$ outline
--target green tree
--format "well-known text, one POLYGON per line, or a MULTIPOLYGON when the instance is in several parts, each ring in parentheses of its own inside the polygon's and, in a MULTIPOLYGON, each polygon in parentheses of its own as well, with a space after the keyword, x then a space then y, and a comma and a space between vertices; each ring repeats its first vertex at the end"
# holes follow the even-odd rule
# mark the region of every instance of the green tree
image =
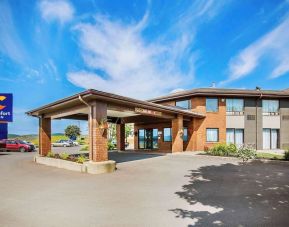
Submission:
POLYGON ((76 137, 79 136, 81 132, 79 127, 76 125, 69 125, 65 130, 65 135, 69 138, 74 139, 78 138, 76 137))
POLYGON ((127 139, 132 132, 133 128, 133 125, 131 124, 126 124, 125 127, 125 140, 127 143, 127 139))

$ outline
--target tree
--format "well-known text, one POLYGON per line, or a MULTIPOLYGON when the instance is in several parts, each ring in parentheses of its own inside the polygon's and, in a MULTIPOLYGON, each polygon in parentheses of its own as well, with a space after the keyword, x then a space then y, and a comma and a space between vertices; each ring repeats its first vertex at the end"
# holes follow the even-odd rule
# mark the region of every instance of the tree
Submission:
POLYGON ((78 137, 76 136, 79 136, 81 132, 79 127, 76 125, 69 125, 65 130, 65 136, 66 136, 71 139, 75 139, 74 140, 78 137))
POLYGON ((125 127, 125 140, 127 143, 127 139, 131 134, 133 129, 133 125, 131 124, 126 124, 125 127))

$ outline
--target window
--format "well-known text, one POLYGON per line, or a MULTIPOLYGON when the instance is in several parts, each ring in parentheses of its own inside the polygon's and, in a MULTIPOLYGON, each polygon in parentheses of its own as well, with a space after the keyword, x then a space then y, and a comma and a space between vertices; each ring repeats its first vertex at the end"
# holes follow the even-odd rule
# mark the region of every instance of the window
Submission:
POLYGON ((171 142, 172 141, 171 128, 164 128, 163 131, 163 138, 164 142, 171 142))
POLYGON ((157 149, 158 147, 158 129, 153 129, 153 147, 152 145, 153 149, 157 149))
POLYGON ((191 109, 191 101, 189 100, 185 100, 181 101, 176 101, 176 106, 181 108, 184 109, 191 109))
POLYGON ((188 141, 188 130, 189 129, 185 128, 183 130, 183 141, 186 141, 184 142, 188 141))
POLYGON ((262 100, 262 104, 263 114, 268 115, 277 115, 279 112, 279 100, 262 100))
POLYGON ((230 114, 237 115, 243 114, 244 108, 244 100, 242 99, 226 99, 226 112, 230 114))
POLYGON ((227 129, 226 136, 227 145, 228 144, 234 144, 238 146, 240 146, 244 144, 244 129, 237 129, 229 128, 231 129, 227 129))
POLYGON ((279 131, 278 129, 274 129, 267 128, 263 129, 263 149, 278 149, 279 147, 279 131))
POLYGON ((213 128, 209 128, 206 130, 206 134, 207 142, 218 142, 219 140, 219 129, 213 128))
POLYGON ((145 131, 144 129, 140 129, 138 132, 138 137, 139 149, 144 149, 145 147, 145 131))
POLYGON ((218 112, 218 99, 216 98, 207 98, 206 101, 206 111, 209 112, 218 112))

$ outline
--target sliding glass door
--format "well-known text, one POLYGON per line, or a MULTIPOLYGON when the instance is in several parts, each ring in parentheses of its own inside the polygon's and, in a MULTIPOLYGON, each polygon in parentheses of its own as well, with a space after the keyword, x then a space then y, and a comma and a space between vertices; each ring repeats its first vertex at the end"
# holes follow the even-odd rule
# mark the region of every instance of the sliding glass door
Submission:
POLYGON ((240 129, 228 128, 226 134, 227 145, 228 144, 234 144, 239 147, 243 145, 244 143, 244 129, 240 129))
POLYGON ((278 129, 274 129, 266 128, 268 129, 263 129, 263 149, 267 150, 272 149, 278 149, 279 147, 279 131, 278 129))

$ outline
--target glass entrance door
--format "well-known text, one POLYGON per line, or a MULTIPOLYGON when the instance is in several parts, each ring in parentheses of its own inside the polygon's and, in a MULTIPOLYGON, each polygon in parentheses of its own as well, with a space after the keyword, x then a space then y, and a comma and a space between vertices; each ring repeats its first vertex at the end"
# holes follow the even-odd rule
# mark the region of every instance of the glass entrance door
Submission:
POLYGON ((146 132, 145 147, 147 149, 152 149, 153 147, 153 131, 152 129, 148 129, 144 131, 146 132))
POLYGON ((158 129, 140 129, 138 134, 139 148, 140 149, 157 149, 158 147, 158 129))

